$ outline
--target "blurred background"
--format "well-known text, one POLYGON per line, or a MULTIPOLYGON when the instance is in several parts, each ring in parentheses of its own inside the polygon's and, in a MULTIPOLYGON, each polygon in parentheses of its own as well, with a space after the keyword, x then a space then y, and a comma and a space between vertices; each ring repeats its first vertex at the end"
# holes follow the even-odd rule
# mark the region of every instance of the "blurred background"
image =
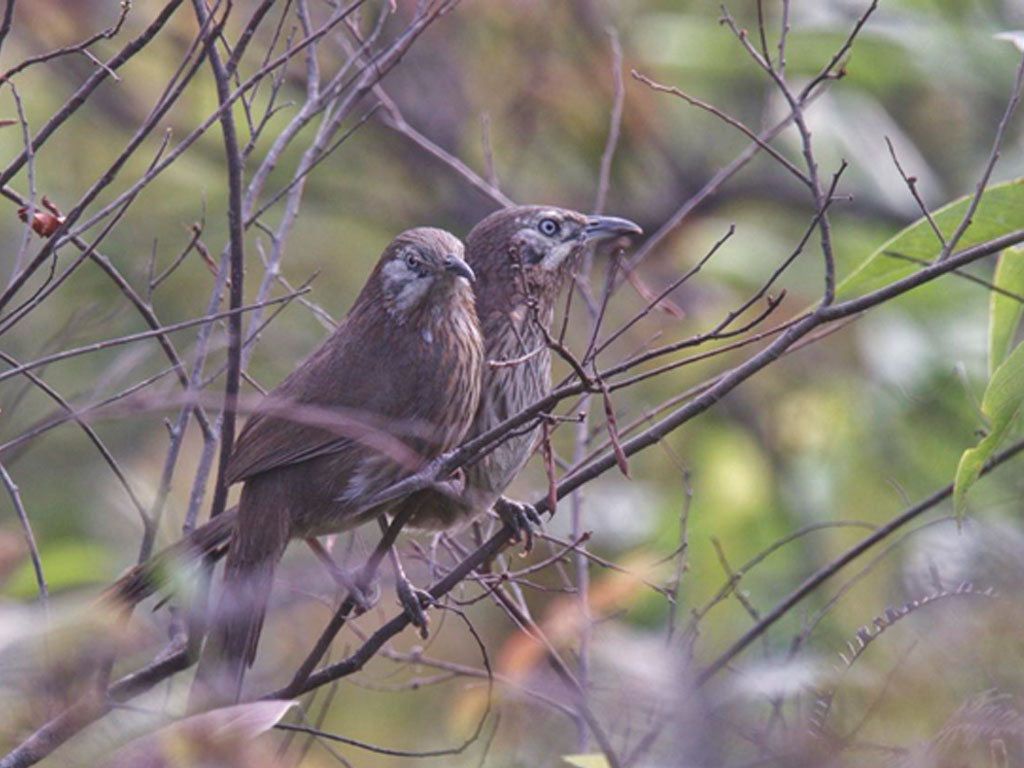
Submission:
MULTIPOLYGON (((529 575, 521 590, 535 618, 554 633, 571 666, 585 634, 590 705, 628 756, 656 731, 635 761, 652 765, 850 764, 1013 765, 1023 762, 1022 614, 1013 599, 1021 583, 1020 473, 1012 464, 977 485, 961 532, 948 505, 938 507, 848 567, 796 608, 697 696, 686 681, 804 579, 900 510, 948 483, 981 422, 976 403, 986 380, 987 289, 952 275, 880 308, 770 366, 706 413, 631 461, 631 481, 613 470, 584 488, 581 513, 590 551, 634 575, 591 563, 589 628, 556 629, 575 599, 554 567, 529 575), (871 619, 967 582, 974 590, 909 610, 842 673, 839 655, 871 619), (675 610, 659 585, 673 582, 676 551, 685 509, 687 548, 675 610), (743 576, 737 593, 715 600, 734 570, 800 530, 743 576)), ((750 142, 721 120, 630 78, 630 69, 682 90, 761 130, 785 115, 782 99, 707 1, 479 1, 460 4, 430 26, 381 85, 409 127, 519 201, 593 210, 614 95, 612 28, 621 45, 625 98, 605 210, 655 231, 750 142)), ((849 161, 832 218, 840 276, 920 215, 885 146, 888 136, 928 206, 939 206, 974 190, 1011 90, 1020 52, 992 35, 1024 26, 1024 4, 1016 0, 884 0, 854 44, 844 74, 807 112, 824 178, 849 161)), ((0 459, 17 483, 33 526, 52 596, 46 626, 18 522, 6 497, 0 509, 0 686, 13 686, 36 662, 45 626, 51 647, 76 647, 75 622, 99 589, 136 561, 142 530, 138 513, 89 438, 71 423, 19 441, 55 413, 53 401, 20 377, 0 382, 0 459)), ((309 175, 297 218, 284 246, 280 274, 294 287, 316 275, 308 299, 339 320, 350 305, 383 246, 404 228, 433 224, 463 235, 498 204, 376 112, 356 127, 375 95, 345 123, 356 130, 309 175)), ((796 247, 814 212, 807 191, 775 161, 761 154, 646 254, 636 275, 656 292, 695 264, 733 223, 737 230, 696 277, 669 296, 681 313, 654 311, 600 356, 606 366, 641 348, 705 331, 746 299, 796 247)), ((321 725, 327 731, 399 749, 438 749, 462 742, 473 730, 488 694, 484 680, 417 663, 421 655, 480 671, 481 651, 456 614, 438 613, 426 645, 409 630, 330 697, 321 725)), ((110 166, 147 115, 197 30, 187 3, 154 41, 103 84, 33 159, 35 188, 65 210, 110 166)), ((501 675, 482 737, 446 765, 557 766, 562 755, 594 751, 550 669, 520 649, 517 631, 502 611, 484 599, 466 608, 501 675)), ((226 167, 216 124, 140 194, 99 249, 141 292, 154 254, 157 273, 175 261, 197 221, 214 260, 226 242, 226 167)), ((109 277, 87 263, 0 340, 3 351, 18 361, 147 329, 109 277)), ((291 548, 251 684, 259 692, 286 681, 330 614, 333 591, 307 553, 291 548)), ((29 57, 80 41, 117 21, 119 5, 102 0, 39 0, 18 6, 0 58, 4 70, 29 57)), ((100 401, 167 368, 151 340, 53 363, 36 372, 76 407, 100 401)), ((175 408, 99 417, 93 424, 145 506, 157 497, 175 408)), ((793 0, 787 74, 797 86, 818 72, 848 36, 865 0, 793 0)), ((247 368, 253 380, 268 389, 292 369, 326 334, 327 320, 296 300, 262 331, 247 368)), ((87 215, 114 199, 144 173, 167 135, 172 147, 217 109, 215 86, 205 66, 87 215)), ((33 66, 14 78, 30 130, 37 131, 96 67, 84 54, 33 66)), ((749 356, 748 347, 643 382, 613 395, 620 427, 749 356)), ((205 313, 215 272, 194 251, 152 295, 153 309, 165 325, 205 313)), ((185 440, 156 543, 177 540, 203 443, 193 423, 185 440)), ((70 743, 46 764, 72 765, 139 732, 139 713, 118 712, 70 743)), ((814 238, 781 282, 787 294, 771 325, 814 303, 822 282, 820 247, 814 238)), ((273 113, 247 167, 250 174, 305 97, 305 62, 289 63, 273 113)), ((277 203, 247 235, 247 301, 254 301, 283 205, 277 203)), ((119 672, 145 662, 166 636, 166 613, 143 609, 119 672)), ((12 748, 47 709, 8 699, 0 745, 12 748)), ((282 12, 284 38, 297 24, 281 5, 255 37, 240 69, 243 78, 258 69, 282 12)), ((105 60, 152 21, 150 3, 135 3, 118 35, 89 49, 105 60)), ((15 204, 0 205, 4 281, 24 234, 15 204)), ((386 589, 380 606, 335 642, 336 659, 395 611, 386 589)), ((315 126, 282 153, 261 200, 287 185, 315 126)), ((1021 130, 1012 122, 994 179, 1022 176, 1021 130)), ((336 765, 327 748, 293 739, 280 764, 336 765)), ((646 304, 628 283, 610 303, 605 328, 614 329, 646 304)), ((537 457, 511 490, 518 499, 540 499, 547 490, 542 462, 537 457)), ((407 759, 332 744, 353 766, 402 765, 407 759)), ((566 336, 571 349, 586 346, 590 319, 576 300, 566 336)), ((187 673, 144 700, 148 708, 170 707, 187 687, 187 673)), ((408 542, 430 549, 431 537, 413 534, 403 545, 414 582, 432 581, 408 542)), ((0 128, 0 162, 6 165, 24 146, 16 123, 0 128)), ((562 540, 573 537, 567 499, 545 530, 562 540)), ((329 37, 317 51, 325 71, 345 60, 345 48, 329 37)), ((727 8, 752 35, 757 28, 756 4, 736 1, 727 8)), ((256 2, 238 0, 225 34, 233 41, 256 2)), ((774 146, 802 166, 797 133, 790 128, 774 146)), ((526 561, 509 552, 506 565, 517 571, 559 550, 545 543, 526 561)), ((555 448, 568 460, 575 448, 572 424, 555 432, 555 448)), ((400 1, 384 32, 406 25, 415 4, 400 1)), ((220 370, 226 336, 218 326, 207 373, 220 370)), ((590 280, 600 294, 610 254, 598 253, 590 280)), ((11 89, 0 87, 0 118, 17 118, 11 89)), ((782 4, 764 0, 773 47, 782 4)), ((172 337, 189 362, 195 328, 172 337)), ((370 2, 358 25, 369 34, 380 9, 370 2)), ((27 197, 29 180, 24 169, 9 184, 27 197)), ((605 438, 594 402, 593 446, 605 438)), ((313 2, 313 17, 325 18, 329 4, 313 2)), ((237 109, 243 143, 251 130, 237 109)), ((480 594, 470 583, 455 598, 480 594)))

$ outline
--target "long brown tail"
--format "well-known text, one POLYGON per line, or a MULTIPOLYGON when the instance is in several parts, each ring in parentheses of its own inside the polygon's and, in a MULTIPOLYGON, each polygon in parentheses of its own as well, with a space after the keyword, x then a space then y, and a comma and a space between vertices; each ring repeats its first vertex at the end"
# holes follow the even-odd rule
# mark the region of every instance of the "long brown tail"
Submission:
POLYGON ((239 523, 232 533, 224 575, 224 589, 211 620, 209 636, 201 657, 190 707, 193 711, 213 704, 221 705, 239 700, 244 671, 254 660, 271 590, 274 570, 288 543, 291 531, 286 494, 275 472, 268 477, 260 476, 249 479, 243 488, 239 509, 239 523))
POLYGON ((175 574, 206 556, 220 557, 224 552, 237 520, 238 508, 234 507, 194 530, 186 537, 155 554, 147 561, 129 570, 102 593, 101 600, 122 607, 133 607, 145 599, 173 582, 175 574))

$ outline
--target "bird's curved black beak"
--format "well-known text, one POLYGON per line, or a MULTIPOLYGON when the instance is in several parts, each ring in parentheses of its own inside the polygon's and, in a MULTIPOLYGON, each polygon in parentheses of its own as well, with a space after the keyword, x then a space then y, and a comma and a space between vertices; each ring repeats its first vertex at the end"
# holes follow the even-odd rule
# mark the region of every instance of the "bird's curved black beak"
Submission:
POLYGON ((623 235, 642 234, 642 228, 634 222, 623 218, 607 216, 589 216, 584 229, 585 240, 589 241, 606 239, 623 235))
POLYGON ((445 271, 464 278, 471 283, 475 281, 475 274, 468 264, 460 258, 452 254, 449 254, 442 265, 445 271))

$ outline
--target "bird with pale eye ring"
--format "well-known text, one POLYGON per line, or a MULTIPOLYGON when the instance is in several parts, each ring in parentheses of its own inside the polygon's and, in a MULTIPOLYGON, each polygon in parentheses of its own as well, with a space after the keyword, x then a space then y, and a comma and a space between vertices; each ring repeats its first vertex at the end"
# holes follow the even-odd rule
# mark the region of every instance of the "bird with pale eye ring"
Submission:
MULTIPOLYGON (((459 444, 471 423, 478 403, 483 365, 483 347, 470 284, 475 275, 463 258, 463 243, 445 230, 423 228, 406 231, 388 245, 345 319, 325 342, 265 397, 238 436, 224 477, 227 484, 243 483, 240 504, 197 529, 184 540, 118 581, 105 595, 116 603, 134 604, 153 591, 160 569, 176 559, 189 559, 227 546, 224 588, 212 618, 212 630, 200 660, 193 700, 199 706, 239 699, 244 669, 253 662, 276 566, 290 539, 337 533, 386 514, 400 500, 368 509, 364 502, 459 444), (337 414, 339 425, 321 418, 298 417, 308 410, 337 414)), ((398 572, 399 592, 414 621, 423 621, 419 598, 398 572)))
MULTIPOLYGON (((518 361, 511 365, 485 365, 480 403, 467 439, 478 437, 543 397, 551 391, 550 354, 546 337, 553 322, 555 305, 564 285, 585 249, 595 242, 643 233, 638 225, 624 218, 588 215, 570 210, 544 206, 515 206, 495 212, 476 225, 466 238, 466 259, 478 277, 474 285, 487 362, 518 361)), ((467 466, 465 489, 458 498, 430 489, 417 492, 406 499, 395 514, 410 514, 410 525, 426 528, 445 528, 470 519, 491 509, 526 539, 527 549, 532 545, 532 526, 541 522, 533 506, 506 498, 503 493, 540 443, 540 426, 508 435, 482 459, 467 466)))
MULTIPOLYGON (((477 224, 467 237, 465 268, 475 274, 476 316, 463 312, 452 313, 457 323, 479 323, 484 337, 484 357, 489 361, 523 359, 515 366, 482 366, 481 395, 465 440, 479 436, 550 392, 550 355, 542 329, 550 330, 556 301, 567 278, 585 248, 592 243, 642 232, 639 226, 624 218, 587 215, 569 210, 539 206, 519 206, 498 211, 477 224)), ((539 441, 539 428, 510 435, 481 461, 466 468, 465 488, 458 498, 436 490, 422 490, 388 507, 394 517, 409 515, 410 525, 433 530, 456 525, 492 509, 530 542, 533 524, 541 522, 532 507, 501 495, 526 462, 539 441)), ((155 557, 152 561, 127 573, 106 592, 120 602, 134 605, 153 593, 159 580, 158 575, 167 563, 221 552, 232 531, 237 510, 230 510, 155 557)), ((403 295, 399 271, 392 265, 388 275, 399 280, 399 288, 389 292, 382 303, 390 307, 388 314, 400 321, 403 307, 417 289, 403 295)), ((403 255, 404 271, 415 272, 422 267, 418 253, 408 252, 403 255)), ((427 344, 436 343, 429 325, 420 327, 420 338, 427 344)), ((416 614, 415 601, 402 600, 407 613, 416 614)), ((421 611, 412 622, 423 628, 426 620, 421 611)), ((464 329, 454 338, 471 337, 471 329, 464 329)), ((454 262, 447 268, 456 274, 461 267, 454 262)), ((337 501, 341 507, 347 502, 344 495, 337 501)))

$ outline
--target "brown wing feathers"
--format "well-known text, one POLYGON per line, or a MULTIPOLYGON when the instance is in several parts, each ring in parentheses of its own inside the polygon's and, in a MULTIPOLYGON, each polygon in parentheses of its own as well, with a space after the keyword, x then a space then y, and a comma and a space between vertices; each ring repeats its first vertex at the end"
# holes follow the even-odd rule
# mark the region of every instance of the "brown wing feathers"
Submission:
POLYGON ((458 444, 469 427, 479 396, 483 354, 472 291, 464 276, 472 273, 461 260, 462 246, 456 238, 442 230, 422 229, 404 233, 387 248, 344 322, 300 367, 268 395, 265 408, 253 416, 242 430, 228 470, 229 480, 245 482, 230 541, 223 591, 197 677, 207 696, 220 700, 238 697, 243 670, 254 659, 275 566, 290 539, 340 531, 363 521, 358 502, 416 470, 419 464, 458 444), (289 419, 288 407, 339 411, 351 415, 342 430, 323 427, 316 419, 289 419), (401 461, 387 451, 372 447, 376 438, 398 440, 416 461, 401 461))

